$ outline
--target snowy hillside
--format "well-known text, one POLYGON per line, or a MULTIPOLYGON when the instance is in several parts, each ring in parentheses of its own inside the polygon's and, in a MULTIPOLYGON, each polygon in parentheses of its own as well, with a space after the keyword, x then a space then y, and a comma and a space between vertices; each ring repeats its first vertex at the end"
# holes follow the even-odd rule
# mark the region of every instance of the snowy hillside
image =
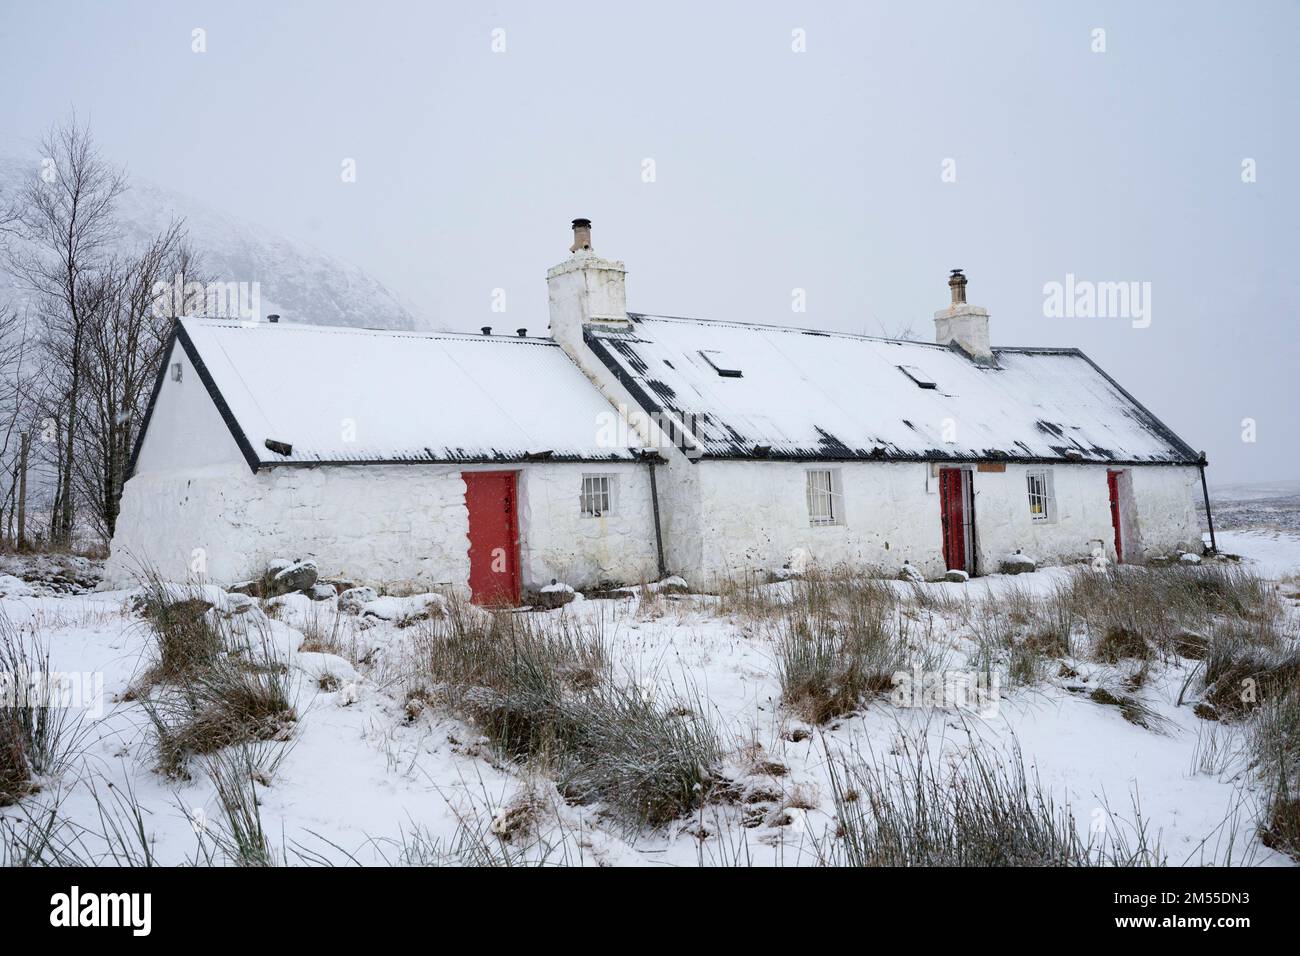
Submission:
MULTIPOLYGON (((200 202, 129 175, 130 188, 118 202, 118 217, 122 226, 121 247, 130 251, 163 230, 172 218, 184 218, 192 246, 201 254, 203 268, 213 281, 260 283, 260 311, 264 314, 278 313, 291 321, 405 330, 434 327, 405 304, 398 295, 355 265, 341 261, 301 241, 280 236, 257 225, 222 213, 200 202)), ((7 205, 28 178, 37 175, 33 161, 0 155, 0 206, 7 205)), ((24 296, 0 265, 0 305, 9 300, 20 306, 24 296)))

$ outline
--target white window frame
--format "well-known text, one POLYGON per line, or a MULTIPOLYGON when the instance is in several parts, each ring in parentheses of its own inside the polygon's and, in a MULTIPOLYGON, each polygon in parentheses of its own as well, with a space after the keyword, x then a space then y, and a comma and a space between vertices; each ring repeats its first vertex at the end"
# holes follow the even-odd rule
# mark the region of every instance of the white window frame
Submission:
POLYGON ((1026 475, 1030 520, 1036 524, 1054 524, 1057 519, 1057 508, 1054 490, 1053 471, 1049 468, 1027 470, 1026 475))
POLYGON ((810 527, 825 527, 840 526, 845 523, 843 498, 840 468, 812 468, 805 471, 806 505, 810 527))
POLYGON ((579 503, 581 517, 588 518, 602 517, 614 514, 617 508, 616 491, 617 487, 616 474, 593 474, 583 473, 580 490, 579 503))

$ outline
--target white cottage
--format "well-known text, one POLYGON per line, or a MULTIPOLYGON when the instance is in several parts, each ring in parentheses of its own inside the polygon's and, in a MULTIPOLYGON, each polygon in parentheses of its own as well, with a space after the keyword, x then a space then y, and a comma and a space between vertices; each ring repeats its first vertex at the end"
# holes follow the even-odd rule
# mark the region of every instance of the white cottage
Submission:
POLYGON ((827 566, 845 562, 894 574, 907 562, 929 578, 957 568, 972 574, 996 571, 1006 556, 1018 550, 1045 564, 1077 561, 1100 551, 1114 561, 1141 562, 1155 555, 1201 550, 1198 509, 1205 461, 1077 349, 991 348, 988 313, 965 302, 966 278, 954 270, 948 307, 935 314, 936 343, 900 341, 805 329, 627 313, 624 266, 592 252, 589 221, 575 220, 572 256, 548 272, 551 337, 411 333, 187 318, 178 322, 136 451, 108 567, 109 583, 125 583, 143 562, 170 576, 230 581, 255 576, 273 557, 313 557, 326 575, 402 588, 458 587, 480 600, 512 600, 555 579, 581 587, 679 574, 695 584, 784 566, 793 554, 827 566))

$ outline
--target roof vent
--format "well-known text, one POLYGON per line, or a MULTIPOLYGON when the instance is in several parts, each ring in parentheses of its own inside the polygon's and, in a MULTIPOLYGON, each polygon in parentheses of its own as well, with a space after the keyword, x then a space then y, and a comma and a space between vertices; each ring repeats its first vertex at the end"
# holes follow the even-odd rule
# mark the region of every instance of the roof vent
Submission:
POLYGON ((527 328, 520 328, 516 330, 517 337, 521 338, 525 338, 527 335, 527 328))
POLYGON ((492 333, 492 327, 488 326, 483 326, 485 327, 481 327, 481 334, 485 336, 490 336, 492 333))
POLYGON ((268 314, 266 318, 269 323, 274 324, 278 323, 281 316, 278 314, 268 314))
POLYGON ((574 237, 573 243, 569 251, 573 253, 591 250, 591 220, 584 218, 579 218, 572 221, 572 226, 574 237))
POLYGON ((288 456, 292 455, 292 445, 289 443, 267 438, 264 443, 266 448, 277 454, 284 456, 288 456))

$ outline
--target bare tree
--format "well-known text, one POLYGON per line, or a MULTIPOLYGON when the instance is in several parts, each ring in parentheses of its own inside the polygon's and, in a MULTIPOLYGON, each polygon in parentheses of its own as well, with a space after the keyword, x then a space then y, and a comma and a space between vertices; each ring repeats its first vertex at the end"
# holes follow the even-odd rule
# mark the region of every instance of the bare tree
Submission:
POLYGON ((182 285, 192 279, 193 255, 184 242, 183 223, 175 221, 134 258, 115 261, 88 290, 85 312, 88 322, 83 358, 81 426, 78 433, 77 482, 97 531, 108 541, 115 529, 126 472, 138 430, 164 352, 173 317, 170 296, 156 296, 155 287, 178 278, 182 285))
POLYGON ((8 480, 0 506, 0 544, 9 543, 20 545, 25 542, 25 483, 35 382, 27 322, 14 309, 0 311, 0 467, 8 480))
POLYGON ((47 362, 55 363, 48 368, 48 399, 54 407, 58 446, 55 451, 56 481, 50 536, 64 545, 71 540, 75 519, 73 487, 79 407, 85 366, 84 353, 89 323, 88 306, 100 300, 105 253, 115 235, 114 204, 126 187, 124 173, 101 159, 88 130, 74 116, 50 130, 40 143, 45 159, 41 174, 21 193, 12 229, 23 242, 13 245, 7 259, 14 274, 34 295, 47 362))

